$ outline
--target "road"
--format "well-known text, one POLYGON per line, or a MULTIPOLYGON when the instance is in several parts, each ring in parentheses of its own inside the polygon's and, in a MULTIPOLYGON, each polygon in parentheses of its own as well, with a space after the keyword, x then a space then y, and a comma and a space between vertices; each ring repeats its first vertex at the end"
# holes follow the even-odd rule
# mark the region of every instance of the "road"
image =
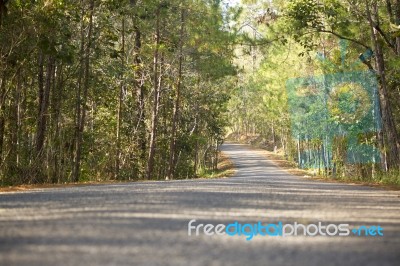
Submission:
POLYGON ((353 185, 315 181, 291 175, 275 166, 259 153, 238 144, 225 144, 222 149, 231 157, 238 170, 233 178, 212 180, 192 180, 133 183, 42 189, 20 192, 0 194, 0 265, 241 265, 400 265, 400 192, 353 185), (260 221, 267 223, 318 223, 346 223, 351 226, 378 225, 384 227, 384 236, 295 236, 291 237, 257 236, 247 242, 244 236, 207 236, 203 234, 188 237, 188 222, 195 218, 197 223, 226 224, 232 222, 254 223, 260 221))

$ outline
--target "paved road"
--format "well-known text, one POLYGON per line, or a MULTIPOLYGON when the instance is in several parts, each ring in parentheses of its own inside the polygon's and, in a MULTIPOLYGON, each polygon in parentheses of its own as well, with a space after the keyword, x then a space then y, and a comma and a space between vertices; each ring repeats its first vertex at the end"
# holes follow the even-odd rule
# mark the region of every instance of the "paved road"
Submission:
POLYGON ((238 169, 237 174, 230 179, 135 183, 47 189, 38 189, 26 192, 0 194, 0 265, 241 265, 400 265, 400 203, 399 192, 350 185, 312 181, 289 175, 264 159, 261 155, 241 145, 227 144, 222 149, 232 158, 238 169), (384 237, 326 237, 322 236, 310 237, 301 236, 289 237, 256 236, 253 240, 247 242, 243 236, 187 236, 187 226, 190 219, 196 219, 198 223, 227 223, 237 221, 245 223, 261 221, 267 223, 275 223, 279 221, 286 223, 347 223, 353 226, 380 224, 384 229, 384 237))

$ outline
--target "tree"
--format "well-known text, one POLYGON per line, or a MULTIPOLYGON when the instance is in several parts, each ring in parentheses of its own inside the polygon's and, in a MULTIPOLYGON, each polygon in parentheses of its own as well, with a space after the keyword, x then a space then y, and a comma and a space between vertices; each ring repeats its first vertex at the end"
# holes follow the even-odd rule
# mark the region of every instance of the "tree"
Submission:
POLYGON ((167 176, 178 178, 195 177, 199 164, 209 169, 216 166, 204 163, 216 159, 216 154, 207 152, 217 147, 216 139, 222 139, 224 125, 221 121, 224 112, 216 103, 223 105, 228 99, 229 89, 228 76, 235 74, 231 63, 232 51, 225 46, 232 41, 219 1, 150 1, 146 0, 100 1, 0 1, 0 174, 2 184, 76 182, 91 180, 163 179, 167 176), (228 84, 223 89, 221 84, 228 84))

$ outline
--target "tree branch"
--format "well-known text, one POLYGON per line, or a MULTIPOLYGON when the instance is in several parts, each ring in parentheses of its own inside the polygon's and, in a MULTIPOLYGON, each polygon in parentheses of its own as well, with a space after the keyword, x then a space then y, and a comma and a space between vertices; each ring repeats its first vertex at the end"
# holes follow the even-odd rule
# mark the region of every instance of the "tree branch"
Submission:
POLYGON ((328 33, 345 40, 347 40, 354 43, 359 45, 367 49, 371 49, 370 47, 359 41, 358 40, 347 37, 346 37, 331 30, 322 30, 322 29, 317 31, 324 33, 328 33))
POLYGON ((373 25, 374 29, 378 31, 389 47, 397 54, 397 52, 396 48, 393 44, 389 39, 387 36, 379 26, 380 25, 373 25))

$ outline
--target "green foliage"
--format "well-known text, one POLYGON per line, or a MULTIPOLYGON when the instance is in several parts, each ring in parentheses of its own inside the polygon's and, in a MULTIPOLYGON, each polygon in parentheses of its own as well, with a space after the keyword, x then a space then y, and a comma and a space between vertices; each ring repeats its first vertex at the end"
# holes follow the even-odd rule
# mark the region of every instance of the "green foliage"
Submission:
POLYGON ((195 177, 200 168, 211 169, 215 167, 210 163, 217 154, 209 151, 216 150, 224 135, 226 105, 232 84, 229 77, 237 74, 232 62, 234 34, 226 29, 231 16, 225 16, 218 1, 128 1, 103 0, 99 1, 61 1, 10 1, 7 14, 0 23, 0 177, 2 185, 30 183, 75 181, 74 166, 80 163, 78 176, 80 181, 117 179, 121 180, 140 179, 145 177, 149 155, 149 141, 151 134, 155 134, 154 170, 150 179, 164 179, 169 169, 169 156, 173 155, 174 178, 195 177), (174 151, 170 152, 172 128, 176 103, 179 107, 176 126, 176 143, 174 151), (38 133, 41 129, 44 133, 44 143, 42 149, 37 151, 38 133), (154 101, 155 85, 159 82, 159 104, 154 101), (156 121, 151 117, 155 107, 158 111, 156 121), (39 106, 43 106, 45 115, 38 115, 39 106), (154 42, 158 27, 159 43, 154 42), (176 98, 179 79, 180 98, 176 98), (154 66, 154 57, 158 55, 158 64, 154 66), (78 159, 77 150, 82 153, 78 159), (150 125, 155 121, 155 129, 150 125))
MULTIPOLYGON (((239 64, 243 64, 243 71, 238 74, 239 78, 229 104, 230 132, 237 138, 243 137, 252 138, 271 150, 282 151, 289 158, 293 158, 300 166, 304 155, 309 159, 316 158, 320 161, 327 160, 314 152, 324 150, 320 137, 328 135, 328 131, 317 116, 325 115, 320 103, 326 100, 307 98, 309 103, 293 102, 292 106, 297 104, 295 118, 289 117, 288 96, 285 89, 288 79, 303 77, 334 76, 340 77, 346 72, 365 73, 375 68, 378 61, 372 49, 371 34, 378 34, 378 44, 382 46, 383 58, 386 67, 385 78, 388 82, 388 105, 392 106, 396 128, 400 129, 400 120, 396 118, 399 111, 398 75, 399 41, 397 37, 398 26, 392 22, 399 16, 395 12, 387 13, 397 5, 392 1, 377 1, 376 11, 371 1, 313 0, 301 0, 277 1, 262 2, 246 1, 242 6, 243 10, 237 24, 238 28, 251 27, 240 40, 237 50, 241 49, 239 64), (293 125, 296 119, 306 122, 312 136, 293 142, 293 125), (372 22, 368 19, 367 1, 372 15, 372 22), (339 45, 344 40, 348 41, 346 47, 339 45), (254 68, 246 67, 252 63, 254 68)), ((319 172, 339 177, 347 176, 359 178, 366 181, 370 179, 376 169, 386 170, 385 161, 380 164, 357 165, 348 158, 347 153, 351 148, 349 142, 358 143, 361 156, 371 155, 371 151, 364 147, 375 144, 374 157, 379 151, 385 160, 389 150, 393 150, 396 144, 389 142, 385 131, 374 134, 364 132, 350 138, 340 137, 334 138, 332 145, 333 164, 321 170, 321 161, 306 167, 319 168, 319 172)), ((382 101, 382 90, 375 83, 364 78, 361 83, 369 88, 368 92, 348 84, 338 89, 340 95, 333 94, 330 99, 326 99, 331 118, 328 122, 333 127, 353 120, 353 129, 357 131, 368 121, 360 118, 365 116, 371 118, 371 107, 370 100, 373 86, 380 92, 382 101)), ((305 83, 303 90, 305 94, 313 88, 305 83)), ((392 174, 387 174, 388 182, 395 183, 392 174)), ((369 72, 373 78, 376 73, 380 73, 379 69, 369 72)), ((384 180, 385 173, 377 179, 384 180)))

